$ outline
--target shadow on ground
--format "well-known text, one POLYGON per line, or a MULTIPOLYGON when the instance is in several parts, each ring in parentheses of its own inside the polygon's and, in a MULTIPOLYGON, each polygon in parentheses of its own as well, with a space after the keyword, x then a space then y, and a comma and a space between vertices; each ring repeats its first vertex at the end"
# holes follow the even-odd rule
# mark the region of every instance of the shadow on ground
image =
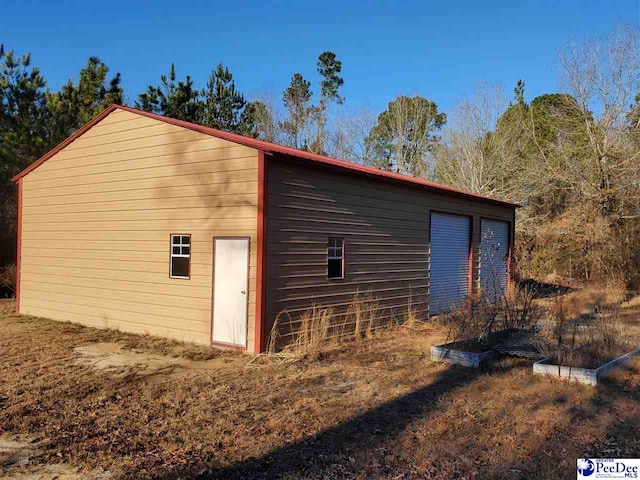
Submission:
POLYGON ((549 283, 542 282, 532 279, 527 279, 520 282, 520 286, 534 292, 534 298, 539 299, 550 298, 567 294, 576 290, 577 289, 571 287, 549 283))
POLYGON ((483 370, 478 370, 456 367, 452 367, 441 372, 433 382, 409 393, 349 419, 331 428, 286 446, 276 449, 261 457, 247 460, 222 468, 205 465, 191 466, 188 472, 173 472, 162 478, 194 477, 204 480, 227 478, 257 479, 266 478, 305 478, 350 477, 362 471, 364 465, 359 465, 351 455, 357 450, 361 452, 364 448, 374 458, 378 459, 379 474, 391 473, 384 471, 384 449, 378 448, 401 432, 415 420, 428 416, 436 407, 438 399, 474 381, 483 375, 483 370))
MULTIPOLYGON (((556 428, 527 455, 526 461, 516 461, 504 467, 487 472, 488 478, 515 480, 533 478, 546 478, 550 479, 575 478, 577 458, 638 458, 640 454, 640 440, 636 434, 640 429, 640 389, 637 382, 637 368, 628 366, 620 370, 615 379, 604 378, 596 387, 585 387, 593 390, 593 395, 586 405, 571 407, 563 428, 556 428), (601 427, 595 430, 589 430, 595 423, 601 427), (575 442, 576 437, 585 441, 575 442)), ((566 402, 566 395, 559 395, 557 402, 566 402)), ((576 384, 566 384, 575 388, 584 388, 576 384)))

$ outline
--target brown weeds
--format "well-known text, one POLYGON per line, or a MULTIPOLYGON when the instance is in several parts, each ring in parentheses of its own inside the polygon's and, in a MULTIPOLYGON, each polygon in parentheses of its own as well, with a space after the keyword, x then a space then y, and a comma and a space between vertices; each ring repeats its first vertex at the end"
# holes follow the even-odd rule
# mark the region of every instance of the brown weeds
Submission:
POLYGON ((543 350, 560 365, 588 368, 595 368, 638 347, 638 339, 633 340, 628 326, 623 325, 621 304, 625 297, 618 282, 601 286, 594 286, 554 299, 548 309, 547 319, 541 332, 540 340, 543 350))
MULTIPOLYGON (((106 341, 132 346, 143 352, 183 354, 175 344, 148 337, 87 328, 76 325, 9 315, 0 319, 0 434, 38 434, 41 455, 32 461, 42 464, 68 463, 87 472, 102 468, 115 480, 141 478, 415 478, 514 478, 514 471, 549 479, 575 476, 575 463, 567 460, 585 455, 601 456, 611 449, 622 458, 640 456, 635 434, 640 428, 639 362, 599 389, 531 377, 531 363, 503 360, 481 371, 445 366, 426 360, 429 346, 442 340, 446 332, 432 324, 419 324, 409 331, 401 327, 376 331, 371 337, 343 344, 326 357, 302 358, 295 363, 271 363, 260 369, 244 368, 249 358, 233 352, 216 352, 216 369, 207 374, 185 366, 179 376, 164 371, 148 376, 118 376, 74 363, 76 347, 106 341)), ((10 476, 18 466, 0 465, 0 476, 10 476)), ((627 312, 624 323, 640 322, 640 313, 627 312)))
POLYGON ((269 353, 274 354, 299 355, 303 356, 317 354, 324 349, 332 348, 344 341, 371 338, 376 330, 399 325, 409 329, 414 328, 419 320, 411 292, 407 300, 407 307, 400 312, 383 308, 378 298, 368 292, 356 291, 351 302, 343 313, 337 313, 334 308, 321 306, 316 303, 296 316, 286 310, 279 313, 271 329, 268 348, 269 353))

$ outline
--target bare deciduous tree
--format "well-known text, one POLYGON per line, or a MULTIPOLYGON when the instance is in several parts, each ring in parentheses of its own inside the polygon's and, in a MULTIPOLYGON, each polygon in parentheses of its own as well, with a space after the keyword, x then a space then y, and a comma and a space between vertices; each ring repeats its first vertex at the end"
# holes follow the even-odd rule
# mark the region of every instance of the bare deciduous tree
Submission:
POLYGON ((357 110, 350 110, 342 112, 338 115, 330 129, 327 133, 326 153, 330 156, 361 164, 364 163, 367 156, 367 148, 366 139, 370 132, 377 122, 377 115, 370 110, 364 108, 357 110))
MULTIPOLYGON (((509 105, 501 85, 480 85, 471 97, 463 99, 457 104, 449 118, 449 123, 443 134, 442 141, 434 150, 435 164, 434 168, 436 179, 441 182, 481 194, 512 198, 520 185, 521 174, 515 172, 523 167, 513 157, 511 147, 507 141, 515 135, 496 134, 498 121, 509 105)), ((508 124, 505 128, 519 128, 518 124, 508 124)))
MULTIPOLYGON (((607 38, 569 44, 561 53, 562 82, 576 99, 587 135, 590 152, 585 165, 591 178, 590 191, 586 192, 597 200, 606 216, 612 216, 620 206, 621 196, 620 188, 625 189, 627 194, 634 192, 634 201, 638 200, 638 161, 640 157, 640 148, 629 141, 627 116, 636 94, 640 93, 640 45, 637 27, 623 26, 614 30, 607 38), (635 184, 635 188, 630 190, 626 188, 635 184)), ((632 130, 638 128, 637 124, 631 126, 632 130)))

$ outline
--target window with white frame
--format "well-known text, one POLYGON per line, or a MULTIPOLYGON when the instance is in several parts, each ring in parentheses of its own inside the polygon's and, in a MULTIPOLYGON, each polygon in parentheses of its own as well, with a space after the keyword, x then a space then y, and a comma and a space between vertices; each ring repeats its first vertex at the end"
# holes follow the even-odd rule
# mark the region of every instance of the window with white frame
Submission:
POLYGON ((337 237, 328 237, 328 244, 327 269, 327 276, 329 280, 342 279, 344 278, 344 239, 337 237))
POLYGON ((190 278, 190 235, 180 234, 182 235, 171 235, 171 254, 170 277, 188 279, 190 278))

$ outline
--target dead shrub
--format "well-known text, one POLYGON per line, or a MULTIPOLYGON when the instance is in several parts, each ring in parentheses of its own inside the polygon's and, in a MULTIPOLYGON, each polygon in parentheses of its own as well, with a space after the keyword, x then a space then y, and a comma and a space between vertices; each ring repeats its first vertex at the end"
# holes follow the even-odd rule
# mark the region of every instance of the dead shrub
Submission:
POLYGON ((446 343, 468 338, 478 337, 482 334, 483 328, 482 314, 479 310, 478 306, 482 304, 470 299, 457 307, 450 310, 444 314, 438 316, 438 320, 447 328, 447 338, 446 343))
POLYGON ((542 309, 534 303, 536 296, 536 292, 534 288, 515 282, 511 282, 503 292, 499 300, 497 318, 500 319, 500 329, 534 329, 538 324, 542 317, 542 309))
POLYGON ((624 338, 624 330, 621 318, 621 309, 619 305, 597 307, 595 311, 595 320, 590 326, 589 331, 593 342, 598 350, 599 349, 608 356, 616 356, 619 351, 621 346, 627 343, 624 338))
MULTIPOLYGON (((561 296, 553 300, 548 310, 548 317, 541 332, 539 339, 541 350, 548 356, 556 356, 559 365, 565 364, 571 362, 575 359, 576 344, 578 328, 577 317, 568 315, 565 297, 561 296)), ((560 366, 558 369, 558 375, 560 375, 560 366)))
POLYGON ((15 264, 9 264, 0 268, 0 286, 8 288, 14 296, 16 292, 17 278, 17 269, 15 264))
POLYGON ((511 329, 522 330, 533 330, 537 328, 542 316, 542 311, 534 302, 536 295, 533 289, 514 282, 500 293, 491 295, 482 292, 474 298, 466 301, 462 304, 441 316, 441 321, 448 327, 447 342, 454 342, 463 339, 474 339, 480 343, 484 343, 495 333, 511 329))
POLYGON ((635 214, 623 219, 606 218, 597 207, 587 201, 571 206, 560 214, 538 219, 523 231, 519 231, 516 237, 516 258, 522 273, 533 278, 544 278, 551 274, 556 274, 563 278, 592 282, 601 282, 611 278, 618 278, 626 287, 637 288, 640 284, 640 221, 635 214))

